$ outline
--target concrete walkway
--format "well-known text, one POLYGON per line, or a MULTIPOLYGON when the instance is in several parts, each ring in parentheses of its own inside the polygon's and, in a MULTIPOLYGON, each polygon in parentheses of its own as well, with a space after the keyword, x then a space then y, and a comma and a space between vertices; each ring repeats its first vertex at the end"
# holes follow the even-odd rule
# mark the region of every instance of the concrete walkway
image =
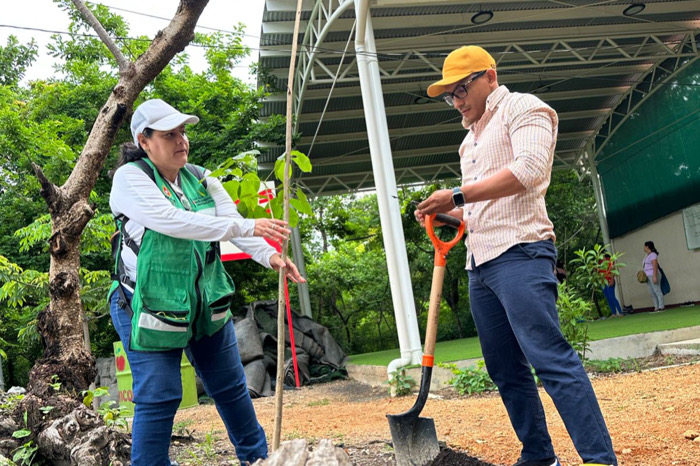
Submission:
MULTIPOLYGON (((591 360, 606 360, 612 358, 639 358, 651 356, 658 350, 662 354, 685 355, 700 354, 700 326, 692 327, 612 338, 590 342, 590 350, 586 357, 591 360)), ((389 387, 386 383, 387 379, 386 366, 355 365, 350 363, 347 367, 349 378, 373 386, 380 386, 389 387)), ((434 366, 431 382, 431 390, 438 390, 445 387, 453 376, 451 370, 434 366)), ((453 363, 460 369, 475 365, 481 358, 456 361, 453 363)), ((408 369, 406 373, 418 382, 421 378, 421 369, 417 368, 408 369)))

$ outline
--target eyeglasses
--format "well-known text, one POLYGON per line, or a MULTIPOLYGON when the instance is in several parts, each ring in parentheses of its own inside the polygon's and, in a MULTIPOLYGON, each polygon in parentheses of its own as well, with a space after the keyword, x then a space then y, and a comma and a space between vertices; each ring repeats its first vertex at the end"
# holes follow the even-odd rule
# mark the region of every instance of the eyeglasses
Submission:
POLYGON ((454 106, 454 99, 456 98, 463 99, 467 97, 468 93, 468 85, 486 73, 487 69, 476 74, 472 78, 465 82, 457 86, 453 92, 449 92, 443 97, 446 103, 451 106, 454 106))

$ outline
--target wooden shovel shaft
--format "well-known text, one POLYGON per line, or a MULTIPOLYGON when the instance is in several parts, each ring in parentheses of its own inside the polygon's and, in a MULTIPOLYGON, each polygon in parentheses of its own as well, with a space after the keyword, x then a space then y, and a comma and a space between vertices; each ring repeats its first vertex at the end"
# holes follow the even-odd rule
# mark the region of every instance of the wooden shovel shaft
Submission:
POLYGON ((439 316, 439 309, 441 301, 445 270, 445 266, 434 266, 427 323, 422 366, 432 367, 433 365, 437 331, 439 316))

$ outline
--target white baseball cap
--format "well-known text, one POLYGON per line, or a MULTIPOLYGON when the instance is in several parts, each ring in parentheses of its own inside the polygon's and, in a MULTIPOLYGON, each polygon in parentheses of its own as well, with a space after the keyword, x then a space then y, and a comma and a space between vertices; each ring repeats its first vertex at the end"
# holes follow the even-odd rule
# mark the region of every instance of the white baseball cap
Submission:
POLYGON ((135 145, 139 147, 138 135, 143 132, 146 128, 150 128, 154 130, 165 131, 173 129, 185 124, 194 124, 200 121, 197 116, 184 114, 180 112, 162 100, 160 99, 151 99, 138 106, 132 117, 131 124, 131 130, 135 145))

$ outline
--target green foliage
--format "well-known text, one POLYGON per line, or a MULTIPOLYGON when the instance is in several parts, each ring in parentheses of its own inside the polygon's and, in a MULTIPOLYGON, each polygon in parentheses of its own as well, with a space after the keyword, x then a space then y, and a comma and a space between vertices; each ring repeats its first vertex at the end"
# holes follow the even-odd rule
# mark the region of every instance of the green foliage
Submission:
MULTIPOLYGON (((13 451, 13 462, 23 465, 32 465, 39 447, 34 444, 33 440, 30 440, 13 451)), ((25 439, 33 434, 27 427, 27 420, 28 416, 26 410, 23 416, 24 428, 13 432, 12 437, 19 439, 25 439)))
POLYGON ((406 374, 405 368, 398 371, 395 371, 390 374, 390 379, 384 383, 389 384, 389 393, 394 393, 398 397, 410 395, 414 386, 416 386, 416 382, 410 375, 406 374))
POLYGON ((191 437, 193 433, 189 430, 189 426, 195 421, 191 420, 180 421, 174 423, 172 431, 174 435, 185 437, 191 437))
POLYGON ((20 44, 15 36, 10 35, 7 40, 7 45, 4 47, 0 46, 0 85, 7 86, 16 86, 23 77, 28 67, 36 60, 38 48, 34 40, 24 46, 20 44))
POLYGON ((566 267, 571 259, 575 257, 575 251, 584 248, 589 248, 600 240, 600 228, 597 214, 595 196, 590 177, 579 178, 577 171, 573 170, 556 170, 552 172, 551 181, 546 194, 546 202, 548 215, 553 224, 557 239, 558 257, 566 267))
MULTIPOLYGON (((0 51, 0 98, 0 215, 0 340, 7 357, 5 380, 13 385, 26 385, 28 370, 41 355, 42 349, 36 331, 36 315, 48 305, 48 281, 49 259, 47 241, 51 234, 51 225, 31 163, 39 165, 48 179, 59 186, 67 180, 100 111, 100 103, 107 100, 119 77, 117 66, 111 54, 69 0, 59 0, 58 4, 71 18, 68 35, 54 35, 48 47, 50 54, 57 58, 56 77, 35 81, 25 88, 17 84, 36 57, 36 44, 20 44, 12 37, 0 51)), ((189 66, 187 54, 182 53, 145 89, 137 102, 151 98, 162 98, 183 111, 197 114, 202 120, 188 132, 192 143, 191 162, 206 166, 215 166, 236 154, 254 149, 256 141, 278 142, 284 139, 284 118, 275 114, 263 122, 260 117, 261 98, 266 95, 265 90, 252 88, 232 75, 231 69, 250 53, 242 44, 244 29, 240 24, 231 34, 196 34, 195 43, 204 46, 209 67, 201 73, 194 73, 189 66)), ((109 271, 112 267, 109 238, 114 229, 109 209, 110 180, 105 170, 99 177, 90 198, 97 212, 83 232, 81 244, 81 300, 90 331, 93 355, 104 356, 111 354, 111 344, 117 337, 109 321, 106 294, 110 284, 109 271)), ((129 25, 103 5, 89 4, 90 8, 111 36, 121 38, 116 42, 126 56, 134 59, 145 51, 152 39, 145 36, 129 39, 129 25)), ((239 289, 257 290, 257 283, 264 283, 263 295, 277 286, 262 279, 264 271, 249 272, 236 276, 239 289)), ((128 125, 123 125, 117 134, 114 146, 104 166, 113 167, 120 143, 131 140, 128 125)), ((306 210, 303 197, 298 194, 293 202, 298 211, 306 210)), ((260 298, 247 295, 248 300, 260 298)))
MULTIPOLYGON (((128 432, 128 422, 125 417, 130 412, 129 409, 116 403, 115 401, 109 400, 102 403, 97 410, 105 423, 109 427, 116 427, 128 432)), ((91 408, 94 399, 97 397, 109 396, 109 392, 107 387, 99 387, 94 390, 85 390, 80 393, 83 398, 82 402, 86 407, 91 408)))
POLYGON ((30 441, 24 444, 13 451, 13 456, 12 461, 17 464, 24 465, 28 466, 33 464, 35 458, 38 450, 38 446, 34 444, 34 442, 30 440, 30 441))
POLYGON ((606 360, 590 360, 586 362, 586 369, 601 373, 618 373, 624 371, 623 364, 624 360, 621 358, 610 358, 606 360))
POLYGON ((51 383, 49 383, 49 386, 55 391, 59 391, 61 387, 62 384, 58 376, 54 374, 54 375, 51 376, 51 383))
POLYGON ((43 406, 38 409, 45 415, 47 415, 56 407, 52 406, 43 406))
POLYGON ((326 406, 330 404, 331 403, 329 399, 325 398, 323 398, 323 399, 307 403, 307 406, 311 407, 314 406, 326 406))
POLYGON ((13 432, 12 436, 15 438, 20 439, 25 438, 31 435, 33 433, 28 429, 27 428, 27 422, 28 416, 26 410, 23 415, 23 417, 25 428, 18 430, 13 432))
POLYGON ((98 409, 98 413, 108 427, 114 427, 123 429, 124 431, 128 431, 128 422, 125 416, 129 416, 130 411, 127 407, 120 405, 114 401, 111 400, 103 402, 98 409))
POLYGON ((620 267, 625 267, 625 265, 617 261, 622 254, 613 253, 609 253, 609 246, 602 246, 596 243, 592 249, 580 249, 575 252, 576 258, 569 263, 575 268, 572 284, 582 291, 590 294, 590 301, 595 305, 598 312, 602 317, 599 304, 596 297, 600 294, 600 290, 606 285, 606 280, 603 272, 606 271, 612 262, 614 265, 610 271, 611 275, 618 276, 620 267), (610 254, 610 259, 605 259, 605 254, 610 254))
MULTIPOLYGON (((268 206, 271 211, 271 216, 279 219, 283 218, 283 196, 281 192, 271 200, 263 190, 261 195, 261 180, 257 173, 257 162, 254 156, 259 155, 259 151, 249 151, 226 160, 211 172, 211 176, 221 178, 223 186, 233 201, 237 203, 237 207, 242 216, 249 218, 264 218, 270 216, 266 208, 261 206, 260 202, 270 201, 268 206)), ((312 211, 310 203, 301 189, 297 188, 295 192, 296 198, 290 196, 289 224, 293 227, 297 226, 299 219, 299 214, 305 214, 310 215, 312 211)), ((311 166, 308 157, 294 150, 291 162, 304 171, 311 171, 311 166)), ((282 182, 283 174, 279 177, 279 172, 275 170, 278 179, 282 182)), ((282 158, 282 167, 285 162, 282 158)))
POLYGON ((586 353, 590 347, 588 335, 588 323, 585 317, 590 313, 591 303, 576 296, 569 289, 566 283, 559 284, 557 306, 561 330, 564 336, 577 353, 582 361, 586 360, 586 353))
POLYGON ((107 387, 99 387, 94 390, 85 390, 80 393, 83 398, 83 403, 86 407, 91 408, 93 401, 95 397, 100 397, 109 395, 109 391, 108 391, 107 387))
MULTIPOLYGON (((419 325, 423 334, 426 324, 434 262, 434 248, 425 231, 415 220, 414 214, 415 208, 414 202, 427 198, 435 189, 442 189, 442 184, 419 189, 405 189, 401 192, 400 201, 403 207, 402 222, 414 293, 419 314, 419 325)), ((470 310, 468 283, 468 276, 465 270, 466 247, 461 241, 448 253, 439 318, 437 341, 451 340, 476 335, 476 331, 470 310)), ((437 228, 436 234, 444 240, 451 240, 455 234, 455 230, 449 227, 437 228)))
POLYGON ((607 283, 602 272, 608 269, 611 262, 615 265, 610 272, 613 276, 618 276, 619 272, 618 268, 626 266, 618 261, 622 254, 612 253, 608 252, 609 246, 602 246, 596 243, 592 249, 582 249, 575 251, 577 258, 570 262, 576 267, 576 272, 579 276, 579 281, 588 289, 600 289, 607 283), (610 259, 605 259, 605 254, 610 254, 610 259))
MULTIPOLYGON (((313 215, 300 224, 310 288, 315 291, 310 298, 314 319, 328 328, 345 351, 351 354, 363 353, 397 347, 395 320, 376 195, 354 195, 350 194, 312 200, 313 215)), ((428 196, 424 191, 406 190, 400 192, 400 202, 403 207, 402 220, 420 328, 425 328, 433 267, 434 252, 428 236, 415 220, 410 200, 428 196)), ((475 334, 468 303, 467 276, 464 270, 465 249, 461 243, 449 254, 438 330, 438 342, 475 334)))
POLYGON ((316 320, 329 328, 340 345, 350 353, 359 353, 382 349, 382 345, 394 345, 397 339, 385 256, 383 251, 373 251, 364 243, 347 242, 339 245, 338 249, 330 250, 319 257, 315 262, 307 264, 310 286, 314 291, 311 298, 316 320))
POLYGON ((216 445, 217 437, 212 429, 209 433, 206 434, 204 441, 197 444, 197 451, 191 449, 187 451, 192 461, 198 465, 206 465, 215 464, 218 456, 216 445), (200 458, 204 455, 204 459, 200 458))
POLYGON ((0 406, 0 410, 5 410, 10 411, 14 410, 18 403, 24 398, 24 394, 14 394, 6 397, 4 402, 0 406))
POLYGON ((460 395, 469 395, 481 393, 489 391, 495 391, 497 388, 486 371, 484 360, 478 360, 475 367, 468 367, 464 369, 459 369, 454 363, 442 364, 438 366, 449 369, 455 376, 447 382, 456 389, 460 395))

